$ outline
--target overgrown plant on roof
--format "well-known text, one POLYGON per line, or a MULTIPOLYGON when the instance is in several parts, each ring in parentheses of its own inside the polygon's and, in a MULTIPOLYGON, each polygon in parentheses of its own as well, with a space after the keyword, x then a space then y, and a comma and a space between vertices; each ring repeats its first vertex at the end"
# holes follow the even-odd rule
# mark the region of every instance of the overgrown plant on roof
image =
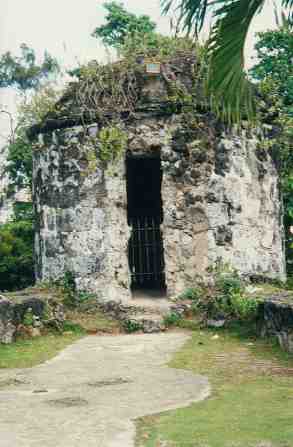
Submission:
POLYGON ((116 62, 104 64, 93 61, 85 66, 80 66, 74 73, 78 79, 71 83, 62 99, 57 103, 55 111, 49 114, 48 118, 55 119, 68 114, 68 104, 74 104, 71 116, 81 118, 83 122, 97 121, 103 127, 110 126, 112 122, 119 122, 130 119, 141 105, 141 91, 146 79, 145 65, 144 61, 155 61, 161 64, 161 75, 168 88, 169 93, 166 97, 166 103, 173 104, 174 98, 179 105, 185 103, 192 106, 193 102, 203 101, 202 84, 206 65, 205 60, 205 52, 194 40, 186 38, 175 38, 157 35, 150 45, 149 40, 141 40, 138 45, 135 35, 127 38, 121 50, 121 59, 116 62), (194 92, 184 92, 170 75, 170 65, 177 58, 184 58, 190 61, 188 65, 189 74, 195 85, 194 92))

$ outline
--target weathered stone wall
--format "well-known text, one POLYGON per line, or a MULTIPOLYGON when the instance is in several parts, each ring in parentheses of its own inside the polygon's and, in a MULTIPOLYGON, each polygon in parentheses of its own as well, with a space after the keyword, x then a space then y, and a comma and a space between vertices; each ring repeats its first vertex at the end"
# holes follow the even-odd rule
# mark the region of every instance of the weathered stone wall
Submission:
MULTIPOLYGON (((121 271, 126 270, 128 266, 126 250, 128 240, 124 236, 128 232, 125 208, 126 198, 126 187, 124 183, 124 165, 121 160, 120 166, 115 166, 120 175, 116 175, 114 171, 108 176, 99 165, 96 156, 96 147, 85 141, 84 128, 79 127, 45 135, 46 141, 41 140, 39 147, 35 154, 34 167, 34 194, 37 217, 36 251, 37 265, 37 277, 41 279, 57 279, 67 271, 73 272, 76 277, 78 288, 98 291, 102 298, 109 295, 116 299, 123 298, 123 292, 128 293, 128 274, 121 275, 121 271), (44 151, 44 145, 50 148, 44 151)), ((97 128, 93 126, 88 128, 88 135, 93 137, 97 128)))
POLYGON ((285 279, 285 265, 283 247, 283 236, 281 207, 278 173, 274 163, 268 153, 261 147, 261 143, 254 135, 246 136, 244 132, 242 136, 223 134, 219 139, 215 148, 216 158, 214 171, 209 180, 208 187, 207 207, 210 227, 209 236, 209 264, 214 264, 217 258, 221 258, 241 272, 248 275, 257 275, 285 279))
MULTIPOLYGON (((166 279, 169 294, 173 295, 192 285, 198 276, 208 276, 208 268, 213 267, 219 262, 226 263, 235 268, 243 275, 259 275, 284 279, 285 273, 281 211, 277 170, 269 154, 260 148, 259 139, 245 131, 240 134, 229 134, 207 114, 199 114, 195 117, 186 114, 157 117, 136 113, 136 120, 124 127, 128 137, 127 150, 133 157, 160 152, 163 173, 162 192, 164 219, 162 226, 165 253, 166 279)), ((130 277, 128 265, 127 248, 130 232, 127 222, 127 201, 124 157, 105 169, 99 159, 100 143, 96 137, 98 126, 88 126, 86 130, 82 127, 56 131, 42 135, 35 154, 34 169, 35 199, 38 221, 38 228, 36 240, 37 274, 40 279, 55 279, 69 270, 75 274, 79 288, 93 289, 102 299, 127 300, 130 296, 130 277)))
MULTIPOLYGON (((207 163, 201 164, 200 171, 196 172, 192 149, 185 140, 189 138, 181 128, 185 117, 175 116, 159 120, 146 118, 139 121, 136 126, 127 129, 130 141, 129 148, 133 155, 139 156, 143 153, 160 152, 163 173, 162 190, 162 195, 164 219, 162 226, 164 249, 166 281, 169 295, 173 295, 181 292, 187 287, 193 285, 197 275, 205 275, 208 264, 208 227, 206 211, 200 202, 199 195, 202 189, 196 187, 200 182, 199 175, 204 179, 208 170, 207 163)), ((198 158, 203 162, 209 161, 209 155, 205 152, 205 148, 198 148, 202 155, 198 158)))
POLYGON ((246 276, 257 275, 284 279, 285 275, 281 205, 277 170, 269 154, 262 150, 259 138, 244 131, 240 134, 228 134, 208 121, 206 116, 198 114, 195 122, 186 123, 186 115, 180 115, 165 119, 143 119, 137 125, 127 129, 131 142, 128 149, 134 153, 157 151, 161 152, 163 175, 162 194, 164 210, 163 235, 164 239, 167 284, 170 294, 178 293, 188 286, 193 285, 197 276, 206 276, 208 267, 212 267, 220 263, 226 263, 246 276))

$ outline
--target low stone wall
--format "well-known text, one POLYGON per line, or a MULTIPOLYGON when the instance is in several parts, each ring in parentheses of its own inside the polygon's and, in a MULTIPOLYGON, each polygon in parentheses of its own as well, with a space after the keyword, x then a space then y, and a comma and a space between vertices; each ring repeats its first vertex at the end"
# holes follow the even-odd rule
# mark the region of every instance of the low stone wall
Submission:
POLYGON ((51 298, 45 300, 38 297, 18 297, 15 299, 11 299, 5 296, 0 295, 0 344, 8 344, 12 343, 17 335, 26 335, 32 337, 41 335, 43 329, 51 327, 61 331, 64 318, 63 306, 51 298))
POLYGON ((282 349, 293 354, 293 304, 292 293, 288 292, 284 292, 284 293, 271 297, 259 306, 258 317, 258 329, 260 336, 267 337, 276 336, 282 349))

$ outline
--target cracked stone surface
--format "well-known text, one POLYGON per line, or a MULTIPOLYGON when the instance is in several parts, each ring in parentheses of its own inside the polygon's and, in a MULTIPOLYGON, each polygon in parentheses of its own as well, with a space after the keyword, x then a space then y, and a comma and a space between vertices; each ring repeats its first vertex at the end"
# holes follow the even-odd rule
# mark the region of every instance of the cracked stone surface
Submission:
POLYGON ((86 447, 133 447, 135 434, 135 418, 185 406, 205 398, 209 395, 209 386, 207 378, 182 370, 168 368, 166 364, 172 356, 189 338, 188 334, 178 331, 164 334, 108 336, 104 337, 93 336, 84 338, 67 348, 52 360, 31 369, 0 371, 0 447, 86 447))
MULTIPOLYGON (((285 280, 286 274, 283 242, 282 205, 280 198, 278 168, 268 152, 263 150, 262 130, 234 132, 226 130, 207 113, 196 113, 191 121, 185 114, 169 116, 152 116, 151 112, 139 115, 136 110, 136 120, 121 125, 127 139, 125 154, 105 168, 105 164, 100 162, 101 144, 98 125, 80 126, 39 134, 38 150, 34 150, 34 170, 33 177, 36 215, 39 223, 36 233, 35 248, 37 279, 42 280, 55 280, 62 277, 66 271, 73 272, 78 289, 95 292, 101 302, 115 301, 130 304, 132 300, 131 275, 129 264, 129 242, 133 229, 128 223, 128 211, 126 158, 160 159, 162 176, 161 191, 163 218, 161 229, 163 240, 164 266, 168 298, 176 297, 186 289, 192 287, 197 279, 209 279, 209 271, 221 264, 227 264, 246 277, 267 277, 285 280), (88 136, 93 132, 97 135, 93 138, 88 136)), ((140 187, 142 196, 148 189, 143 181, 140 187)), ((156 95, 156 105, 160 107, 160 95, 156 95)), ((163 78, 161 88, 168 88, 163 78)))

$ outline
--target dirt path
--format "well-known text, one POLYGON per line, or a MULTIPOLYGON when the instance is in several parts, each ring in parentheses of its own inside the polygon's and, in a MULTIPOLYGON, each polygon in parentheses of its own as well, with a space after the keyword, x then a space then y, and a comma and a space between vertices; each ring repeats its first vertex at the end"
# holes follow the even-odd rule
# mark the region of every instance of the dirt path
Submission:
POLYGON ((188 335, 182 332, 174 332, 164 334, 111 336, 101 337, 93 336, 84 338, 66 349, 54 359, 32 369, 0 371, 0 447, 134 447, 135 426, 133 422, 135 418, 169 409, 186 406, 192 402, 204 399, 209 394, 209 386, 206 378, 195 375, 190 372, 168 368, 166 363, 174 352, 186 342, 188 335))

